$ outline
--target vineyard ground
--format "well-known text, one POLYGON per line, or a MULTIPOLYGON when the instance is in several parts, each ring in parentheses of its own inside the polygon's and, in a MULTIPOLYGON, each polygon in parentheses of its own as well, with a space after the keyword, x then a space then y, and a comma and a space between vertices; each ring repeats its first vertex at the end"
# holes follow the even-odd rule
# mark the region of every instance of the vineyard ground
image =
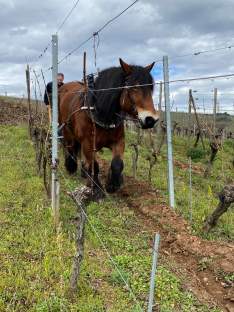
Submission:
MULTIPOLYGON (((216 229, 210 235, 204 235, 200 229, 205 215, 213 209, 217 203, 216 194, 226 180, 233 179, 233 173, 229 163, 232 157, 233 146, 231 141, 224 146, 221 157, 217 159, 212 175, 206 182, 201 175, 205 160, 194 164, 193 181, 194 185, 193 212, 193 221, 191 225, 186 220, 189 214, 188 205, 188 183, 187 162, 184 154, 187 142, 182 138, 176 138, 174 153, 175 157, 176 213, 167 207, 166 164, 165 149, 163 149, 159 160, 154 169, 151 185, 147 181, 147 147, 141 147, 137 179, 131 178, 131 149, 127 147, 125 162, 125 185, 116 195, 107 197, 101 204, 93 203, 87 208, 90 219, 101 235, 107 247, 128 281, 142 306, 146 309, 152 254, 152 239, 155 232, 161 233, 161 239, 155 310, 164 312, 175 311, 233 311, 233 267, 234 263, 233 228, 233 212, 229 212, 221 219, 216 229)), ((37 175, 33 145, 28 138, 26 125, 19 123, 15 125, 1 125, 0 138, 1 145, 0 214, 1 225, 0 258, 0 311, 115 311, 140 311, 117 273, 110 263, 98 240, 88 226, 86 232, 85 259, 82 270, 78 293, 75 297, 71 297, 68 288, 72 259, 75 251, 74 241, 77 219, 76 210, 73 203, 66 195, 67 189, 73 189, 81 182, 80 178, 65 175, 66 181, 61 175, 61 227, 58 236, 54 231, 50 210, 50 204, 43 189, 42 178, 37 175)), ((101 156, 102 176, 107 169, 107 161, 111 156, 106 150, 101 156)), ((135 140, 134 134, 128 134, 128 143, 135 140)))

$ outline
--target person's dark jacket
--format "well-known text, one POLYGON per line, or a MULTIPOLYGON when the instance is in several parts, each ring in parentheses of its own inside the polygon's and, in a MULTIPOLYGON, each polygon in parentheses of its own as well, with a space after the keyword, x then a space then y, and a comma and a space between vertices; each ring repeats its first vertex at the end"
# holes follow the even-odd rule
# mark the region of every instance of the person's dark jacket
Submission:
MULTIPOLYGON (((51 105, 52 107, 52 82, 49 82, 46 87, 44 95, 44 103, 47 105, 51 105)), ((58 89, 59 88, 65 83, 59 83, 58 85, 58 89)))

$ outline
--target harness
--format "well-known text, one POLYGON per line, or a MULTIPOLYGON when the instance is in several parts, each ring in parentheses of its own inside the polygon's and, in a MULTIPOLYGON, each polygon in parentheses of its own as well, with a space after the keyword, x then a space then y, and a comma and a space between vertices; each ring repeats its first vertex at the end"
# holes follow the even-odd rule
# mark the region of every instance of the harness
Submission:
MULTIPOLYGON (((82 102, 82 106, 78 109, 74 110, 69 116, 66 122, 65 122, 58 128, 60 132, 64 126, 68 126, 72 131, 71 122, 71 118, 73 115, 82 111, 86 111, 92 121, 98 126, 104 129, 116 129, 122 124, 124 120, 138 121, 138 118, 129 118, 126 113, 120 111, 120 113, 114 113, 117 117, 116 122, 109 124, 102 122, 98 117, 98 113, 95 104, 96 98, 94 82, 94 76, 95 75, 91 74, 87 76, 88 90, 87 94, 80 94, 78 95, 82 102)), ((122 100, 122 106, 124 106, 127 98, 129 99, 131 106, 131 113, 137 116, 138 114, 135 104, 132 98, 130 88, 123 89, 124 94, 122 100)), ((128 87, 130 85, 127 76, 125 83, 125 87, 128 87)), ((76 96, 73 101, 76 102, 76 96)))
POLYGON ((95 93, 95 89, 94 76, 95 75, 91 74, 87 76, 88 90, 88 107, 90 104, 90 102, 93 103, 92 110, 88 110, 89 116, 94 123, 98 126, 104 129, 114 129, 119 127, 123 122, 122 113, 118 116, 117 114, 117 118, 116 122, 110 124, 102 122, 98 116, 98 112, 95 106, 95 103, 97 98, 95 93))
MULTIPOLYGON (((90 92, 91 93, 93 97, 92 102, 94 102, 93 110, 90 115, 90 118, 91 116, 93 122, 102 128, 107 129, 113 129, 117 128, 122 124, 124 120, 127 120, 138 121, 138 118, 131 118, 127 117, 127 113, 120 111, 120 113, 114 113, 117 117, 117 121, 116 122, 111 124, 107 124, 98 119, 98 112, 96 111, 95 104, 96 97, 95 92, 94 81, 92 73, 91 75, 88 75, 88 92, 90 92)), ((131 113, 137 116, 138 114, 136 107, 131 95, 130 89, 129 88, 123 89, 125 94, 123 95, 122 102, 122 106, 124 106, 126 99, 127 98, 128 98, 131 104, 131 113)), ((125 81, 125 87, 128 87, 130 84, 127 77, 125 81)))

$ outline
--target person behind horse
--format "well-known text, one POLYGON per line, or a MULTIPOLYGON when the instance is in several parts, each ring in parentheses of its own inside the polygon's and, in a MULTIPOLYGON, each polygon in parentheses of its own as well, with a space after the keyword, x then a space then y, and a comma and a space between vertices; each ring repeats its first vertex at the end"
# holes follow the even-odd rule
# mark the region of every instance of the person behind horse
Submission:
MULTIPOLYGON (((46 86, 44 94, 44 102, 48 109, 49 122, 51 125, 51 118, 52 100, 52 95, 53 83, 51 82, 49 82, 46 86)), ((58 89, 62 86, 64 85, 64 74, 62 73, 58 73, 57 76, 57 83, 58 89)))

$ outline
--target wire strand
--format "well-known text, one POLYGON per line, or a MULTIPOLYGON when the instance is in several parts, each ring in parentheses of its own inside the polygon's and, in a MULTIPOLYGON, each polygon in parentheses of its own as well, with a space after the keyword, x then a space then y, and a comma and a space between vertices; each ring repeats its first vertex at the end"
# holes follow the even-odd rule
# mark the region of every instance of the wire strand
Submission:
POLYGON ((111 23, 118 18, 123 14, 129 9, 136 4, 139 0, 136 0, 132 3, 126 8, 114 17, 108 21, 97 31, 96 31, 95 35, 97 33, 99 33, 103 30, 111 23))
POLYGON ((225 46, 223 47, 210 49, 199 51, 195 51, 187 54, 181 55, 177 55, 173 57, 173 56, 168 58, 171 60, 178 59, 178 58, 182 58, 190 56, 197 56, 202 54, 206 54, 207 53, 220 51, 229 49, 229 50, 233 48, 234 46, 234 45, 228 45, 230 46, 225 46))
POLYGON ((58 33, 62 28, 71 15, 74 10, 77 6, 80 0, 77 0, 74 4, 73 6, 66 16, 63 21, 58 27, 57 31, 56 32, 57 35, 58 33))
POLYGON ((129 9, 136 4, 139 0, 136 0, 132 3, 122 11, 119 13, 114 17, 109 20, 101 27, 96 31, 80 44, 68 53, 61 59, 59 60, 58 64, 60 64, 66 59, 81 48, 84 45, 92 39, 95 34, 95 36, 97 35, 103 30, 110 24, 115 20, 121 16, 123 14, 129 9))
MULTIPOLYGON (((74 4, 70 11, 68 13, 60 24, 57 29, 56 34, 58 34, 58 33, 62 28, 71 15, 74 10, 77 6, 80 0, 77 0, 74 4)), ((37 62, 44 56, 51 45, 51 39, 42 51, 35 59, 32 63, 37 62)))
MULTIPOLYGON (((234 77, 234 73, 230 73, 232 74, 216 75, 208 76, 191 78, 179 79, 171 80, 167 82, 156 81, 156 82, 144 84, 139 84, 131 85, 116 87, 108 88, 94 89, 90 89, 90 91, 95 92, 100 92, 111 91, 129 89, 139 87, 145 87, 155 85, 159 85, 162 83, 169 83, 169 84, 173 83, 184 82, 197 81, 208 80, 225 78, 229 78, 234 77)), ((80 93, 84 93, 87 91, 83 90, 77 90, 79 91, 65 92, 61 92, 58 94, 69 93, 75 93, 73 94, 80 93)))

